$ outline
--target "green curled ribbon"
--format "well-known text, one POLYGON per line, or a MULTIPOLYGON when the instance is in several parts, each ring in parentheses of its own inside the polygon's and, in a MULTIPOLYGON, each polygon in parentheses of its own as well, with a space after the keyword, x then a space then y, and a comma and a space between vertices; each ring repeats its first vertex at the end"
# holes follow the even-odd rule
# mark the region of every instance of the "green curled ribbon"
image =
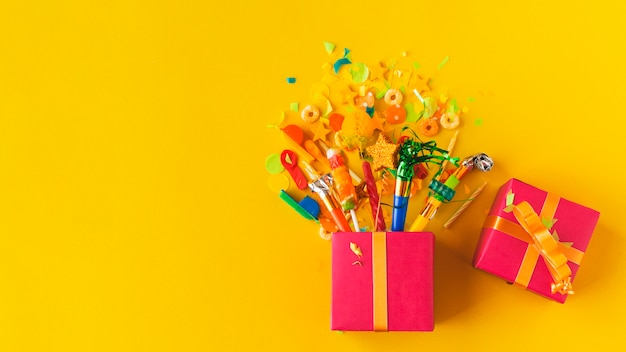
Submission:
POLYGON ((416 139, 408 139, 403 142, 398 151, 398 166, 394 173, 397 178, 404 181, 411 181, 414 175, 414 166, 420 163, 429 163, 439 165, 439 169, 435 175, 435 179, 442 171, 443 162, 447 161, 458 167, 460 158, 454 158, 450 156, 447 150, 438 148, 435 141, 423 142, 416 133, 407 126, 401 131, 410 130, 416 139))

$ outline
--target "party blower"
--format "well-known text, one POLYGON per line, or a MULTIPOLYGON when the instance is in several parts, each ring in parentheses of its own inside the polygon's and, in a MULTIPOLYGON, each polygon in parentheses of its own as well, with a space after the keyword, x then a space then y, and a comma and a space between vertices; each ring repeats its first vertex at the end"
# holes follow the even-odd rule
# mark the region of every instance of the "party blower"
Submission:
POLYGON ((461 178, 474 168, 484 172, 491 170, 493 166, 493 161, 487 154, 481 153, 469 157, 463 160, 458 168, 448 177, 444 183, 433 179, 429 186, 433 193, 428 199, 426 204, 411 226, 409 231, 414 232, 422 232, 426 226, 436 213, 439 207, 443 202, 452 200, 455 194, 455 188, 459 183, 461 178))
POLYGON ((347 232, 351 231, 350 227, 345 217, 340 204, 337 199, 338 199, 332 186, 334 182, 332 174, 327 174, 320 176, 318 173, 310 164, 303 162, 304 168, 312 181, 308 185, 310 190, 318 195, 321 201, 331 215, 332 218, 340 231, 347 232))

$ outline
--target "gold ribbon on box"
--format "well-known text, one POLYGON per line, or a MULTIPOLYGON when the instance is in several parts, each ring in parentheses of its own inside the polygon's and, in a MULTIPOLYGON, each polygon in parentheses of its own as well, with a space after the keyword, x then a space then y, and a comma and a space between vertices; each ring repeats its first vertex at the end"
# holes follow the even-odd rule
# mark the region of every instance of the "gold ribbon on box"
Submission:
POLYGON ((515 279, 515 284, 527 288, 538 260, 539 256, 543 257, 549 271, 554 281, 551 287, 552 293, 574 294, 571 281, 571 270, 567 264, 568 260, 579 265, 585 253, 573 247, 569 247, 554 238, 547 227, 542 223, 541 218, 548 219, 553 219, 560 200, 558 196, 548 193, 539 216, 528 202, 524 201, 512 207, 514 215, 518 223, 494 215, 488 216, 483 227, 497 230, 529 244, 515 279))
POLYGON ((388 331, 387 288, 387 259, 386 236, 386 232, 372 232, 372 263, 373 285, 373 313, 374 331, 388 331))

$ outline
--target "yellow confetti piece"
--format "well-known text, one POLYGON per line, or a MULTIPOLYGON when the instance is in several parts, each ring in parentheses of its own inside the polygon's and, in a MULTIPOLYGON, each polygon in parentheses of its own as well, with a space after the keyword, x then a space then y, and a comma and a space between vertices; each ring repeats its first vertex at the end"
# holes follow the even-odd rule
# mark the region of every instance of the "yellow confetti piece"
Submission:
POLYGON ((266 127, 271 128, 279 128, 280 125, 284 122, 286 115, 284 111, 282 113, 281 111, 281 116, 280 120, 276 123, 272 124, 267 124, 266 127))
POLYGON ((350 248, 353 253, 359 258, 363 257, 362 256, 362 253, 360 247, 356 244, 352 242, 350 242, 350 248))
POLYGON ((311 86, 311 87, 309 91, 309 94, 311 98, 315 104, 321 104, 326 102, 324 101, 327 101, 330 94, 330 91, 329 86, 323 83, 316 83, 311 86))
POLYGON ((442 88, 440 93, 439 100, 442 104, 445 104, 448 100, 449 98, 448 93, 448 89, 446 88, 442 88))
POLYGON ((326 108, 323 115, 325 117, 329 116, 332 113, 333 109, 332 105, 329 99, 326 99, 326 108))
POLYGON ((286 190, 289 188, 290 182, 288 177, 283 174, 272 174, 274 175, 270 175, 268 182, 268 186, 272 192, 276 193, 277 194, 282 190, 286 190))

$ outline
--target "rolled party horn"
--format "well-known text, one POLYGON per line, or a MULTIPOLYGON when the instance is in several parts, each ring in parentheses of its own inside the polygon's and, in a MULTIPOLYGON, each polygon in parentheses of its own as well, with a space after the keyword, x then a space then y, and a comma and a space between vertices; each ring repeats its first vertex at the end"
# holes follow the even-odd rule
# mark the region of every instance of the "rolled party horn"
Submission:
POLYGON ((410 232, 422 232, 426 226, 436 213, 439 207, 443 202, 452 200, 455 194, 454 190, 461 180, 467 173, 475 168, 484 172, 491 170, 493 166, 493 160, 483 152, 469 157, 463 160, 458 168, 446 179, 445 184, 435 180, 431 181, 429 187, 433 193, 428 199, 424 207, 413 223, 410 228, 410 232))
POLYGON ((407 141, 402 144, 398 152, 399 160, 396 175, 391 229, 393 231, 404 231, 406 217, 410 193, 411 182, 414 175, 414 165, 418 163, 414 157, 418 149, 414 144, 409 141, 407 141))
POLYGON ((352 182, 352 180, 344 159, 339 150, 335 149, 328 149, 327 156, 332 170, 331 172, 333 184, 337 193, 343 211, 349 211, 354 225, 355 232, 359 232, 359 226, 356 215, 357 197, 356 190, 352 182))
POLYGON ((332 182, 332 176, 326 174, 309 183, 309 188, 319 196, 324 205, 330 213, 335 223, 339 229, 344 232, 351 232, 350 227, 339 204, 333 194, 331 186, 332 182))

